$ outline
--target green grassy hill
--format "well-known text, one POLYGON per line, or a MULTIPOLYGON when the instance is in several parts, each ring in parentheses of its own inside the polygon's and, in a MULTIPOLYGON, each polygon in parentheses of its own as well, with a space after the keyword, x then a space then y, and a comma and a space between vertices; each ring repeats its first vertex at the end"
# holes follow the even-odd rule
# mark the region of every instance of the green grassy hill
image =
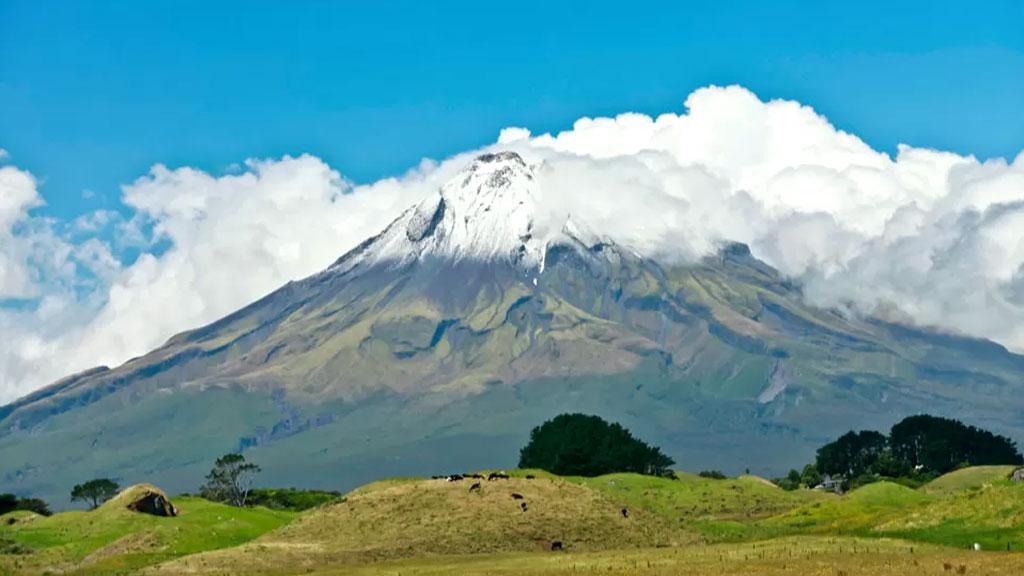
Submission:
POLYGON ((950 494, 973 488, 977 488, 990 483, 1007 479, 1017 467, 1013 466, 977 466, 966 468, 945 474, 922 487, 923 491, 930 494, 950 494))
POLYGON ((842 496, 809 490, 786 492, 752 475, 720 481, 680 473, 678 480, 619 473, 594 478, 560 477, 534 470, 512 470, 510 480, 480 481, 480 491, 469 489, 477 480, 451 481, 395 477, 362 486, 334 503, 297 513, 254 508, 238 509, 191 497, 175 499, 179 517, 160 518, 129 512, 124 506, 140 488, 135 486, 94 512, 65 512, 48 518, 20 511, 0 517, 0 574, 71 573, 75 574, 150 573, 173 574, 423 573, 570 574, 575 570, 641 574, 711 574, 724 572, 758 574, 813 573, 824 565, 852 574, 946 573, 967 565, 973 574, 1024 567, 1024 554, 1006 554, 1006 549, 1024 553, 1024 484, 1008 482, 1002 467, 979 467, 957 471, 916 490, 890 482, 871 483, 842 496), (996 554, 969 555, 966 550, 975 543, 996 554), (562 542, 564 554, 550 552, 553 541, 562 542))
POLYGON ((354 491, 343 502, 313 510, 292 523, 239 548, 182 558, 161 567, 162 572, 218 573, 233 570, 247 573, 274 572, 287 567, 311 568, 426 556, 505 553, 550 550, 552 542, 560 541, 567 552, 682 545, 696 541, 696 535, 643 508, 625 508, 620 503, 585 485, 548 476, 528 480, 521 474, 508 480, 480 481, 480 491, 469 490, 476 481, 414 480, 383 482, 354 491))
POLYGON ((17 544, 21 549, 19 554, 0 554, 0 575, 5 571, 27 574, 61 572, 80 574, 107 574, 125 572, 185 555, 220 548, 236 546, 283 525, 295 517, 296 513, 258 508, 239 509, 193 497, 174 498, 173 502, 179 511, 178 517, 158 517, 129 511, 125 506, 132 500, 132 496, 148 486, 133 486, 94 511, 69 511, 46 517, 17 511, 0 518, 0 540, 17 544), (7 519, 17 519, 12 525, 7 519))
POLYGON ((879 482, 861 487, 837 499, 809 504, 768 519, 760 523, 760 527, 771 532, 791 534, 797 533, 869 535, 878 524, 890 518, 904 514, 931 501, 931 497, 919 491, 892 482, 879 482))
POLYGON ((766 480, 753 476, 742 476, 736 479, 715 480, 679 472, 676 480, 631 474, 616 474, 592 478, 573 478, 572 480, 593 488, 626 505, 647 510, 680 525, 700 533, 705 540, 733 539, 746 536, 753 521, 779 514, 804 504, 835 499, 835 494, 805 490, 786 492, 766 480))
POLYGON ((1024 551, 1024 484, 1010 482, 996 467, 984 467, 980 469, 967 469, 939 479, 943 497, 931 498, 927 505, 917 508, 879 525, 878 531, 892 536, 961 547, 977 543, 989 550, 1011 550, 1024 551), (951 485, 960 482, 964 487, 959 490, 952 490, 951 485), (976 481, 987 479, 981 483, 976 481))

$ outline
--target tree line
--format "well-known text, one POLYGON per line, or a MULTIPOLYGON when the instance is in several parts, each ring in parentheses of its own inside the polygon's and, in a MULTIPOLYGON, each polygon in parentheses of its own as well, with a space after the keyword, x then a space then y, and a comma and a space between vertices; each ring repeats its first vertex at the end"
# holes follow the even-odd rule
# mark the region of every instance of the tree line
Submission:
MULTIPOLYGON (((594 476, 617 472, 630 472, 660 476, 671 476, 672 459, 664 455, 659 448, 639 440, 618 423, 610 423, 596 416, 580 414, 563 414, 531 430, 529 443, 520 450, 519 467, 543 469, 559 475, 594 476)), ((279 509, 303 510, 336 500, 342 495, 333 491, 262 488, 253 488, 255 477, 261 470, 260 466, 247 460, 241 453, 229 453, 217 458, 199 490, 199 496, 205 499, 238 507, 256 505, 279 509)), ((74 486, 71 492, 70 502, 84 502, 92 511, 119 494, 121 486, 112 478, 96 478, 74 486)), ((37 498, 19 498, 12 494, 0 494, 0 514, 15 510, 29 510, 45 515, 52 514, 46 502, 37 498)))
MULTIPOLYGON (((956 420, 926 415, 907 417, 892 427, 888 435, 869 430, 850 431, 818 449, 814 462, 774 481, 783 488, 816 487, 827 476, 840 480, 845 489, 886 477, 919 482, 965 466, 1008 464, 1021 465, 1024 461, 1013 440, 956 420)), ((563 476, 595 476, 619 472, 671 477, 673 461, 658 448, 641 441, 619 423, 610 423, 597 416, 574 413, 559 415, 532 430, 527 444, 520 450, 519 467, 541 469, 563 476)), ((262 468, 239 453, 229 453, 217 459, 199 491, 202 498, 235 506, 260 505, 274 508, 302 510, 337 499, 340 493, 311 490, 279 489, 253 489, 253 481, 262 468)), ((121 487, 111 478, 98 478, 76 485, 71 492, 71 502, 84 501, 93 510, 117 494, 121 487)), ((12 494, 0 494, 0 514, 15 510, 31 510, 44 515, 51 514, 48 505, 38 498, 19 498, 12 494)), ((722 479, 726 476, 717 470, 705 470, 699 476, 711 479, 722 479)))
POLYGON ((891 428, 888 435, 872 430, 850 431, 817 450, 815 463, 806 465, 802 472, 791 470, 787 476, 776 481, 779 485, 790 490, 801 486, 814 487, 820 483, 824 475, 841 479, 845 487, 860 485, 883 477, 911 481, 924 481, 963 467, 983 465, 1021 465, 1024 461, 1013 440, 953 419, 926 415, 917 415, 903 419, 891 428))

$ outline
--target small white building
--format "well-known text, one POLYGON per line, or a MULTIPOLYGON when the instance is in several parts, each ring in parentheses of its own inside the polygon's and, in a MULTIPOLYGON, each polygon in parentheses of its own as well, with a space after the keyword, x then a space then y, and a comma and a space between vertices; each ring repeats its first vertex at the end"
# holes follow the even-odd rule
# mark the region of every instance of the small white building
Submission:
POLYGON ((825 474, 820 484, 813 489, 817 490, 830 491, 838 494, 842 494, 842 486, 845 479, 840 475, 833 476, 825 474))

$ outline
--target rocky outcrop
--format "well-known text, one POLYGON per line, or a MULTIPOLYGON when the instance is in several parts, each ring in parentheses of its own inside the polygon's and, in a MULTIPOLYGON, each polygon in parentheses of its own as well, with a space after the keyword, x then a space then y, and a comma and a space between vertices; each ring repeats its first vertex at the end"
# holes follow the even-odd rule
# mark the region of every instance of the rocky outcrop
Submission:
POLYGON ((162 494, 155 492, 148 492, 136 500, 128 504, 127 508, 132 511, 157 516, 172 517, 177 515, 177 510, 169 500, 162 494))
POLYGON ((151 484, 137 484, 127 488, 102 506, 103 509, 126 509, 133 512, 165 517, 177 516, 178 511, 163 490, 151 484))

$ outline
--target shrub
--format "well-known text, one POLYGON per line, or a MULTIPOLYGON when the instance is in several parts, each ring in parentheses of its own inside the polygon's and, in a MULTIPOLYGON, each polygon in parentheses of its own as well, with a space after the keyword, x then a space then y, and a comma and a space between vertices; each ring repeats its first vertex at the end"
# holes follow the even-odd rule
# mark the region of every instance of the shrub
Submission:
POLYGON ((257 488, 250 491, 248 499, 248 504, 256 506, 262 506, 273 509, 298 511, 302 511, 323 505, 335 502, 341 499, 341 493, 333 491, 309 490, 303 490, 292 488, 279 489, 269 488, 257 488))

